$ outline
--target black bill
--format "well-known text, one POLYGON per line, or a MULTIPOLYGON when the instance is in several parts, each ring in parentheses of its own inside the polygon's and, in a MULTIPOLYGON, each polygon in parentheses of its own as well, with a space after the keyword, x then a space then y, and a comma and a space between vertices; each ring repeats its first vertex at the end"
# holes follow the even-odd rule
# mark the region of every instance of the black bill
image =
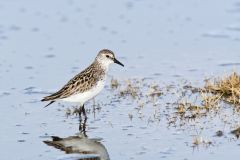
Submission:
POLYGON ((115 58, 114 61, 114 63, 118 64, 124 67, 124 65, 119 61, 115 58))

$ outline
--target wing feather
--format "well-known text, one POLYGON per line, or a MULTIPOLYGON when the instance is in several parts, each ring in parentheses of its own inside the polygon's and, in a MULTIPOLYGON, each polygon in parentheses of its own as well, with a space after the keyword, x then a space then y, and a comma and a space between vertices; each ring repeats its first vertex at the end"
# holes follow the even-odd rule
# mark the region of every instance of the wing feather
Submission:
MULTIPOLYGON (((81 93, 93 87, 97 83, 93 83, 97 81, 98 81, 99 77, 100 77, 99 72, 96 72, 97 67, 95 63, 94 63, 80 73, 78 74, 74 77, 65 85, 58 91, 48 96, 44 97, 41 101, 51 101, 49 105, 54 101, 60 99, 62 99, 68 97, 77 93, 81 93), (99 73, 97 74, 95 73, 99 73)), ((103 69, 100 73, 101 75, 104 73, 103 69)))

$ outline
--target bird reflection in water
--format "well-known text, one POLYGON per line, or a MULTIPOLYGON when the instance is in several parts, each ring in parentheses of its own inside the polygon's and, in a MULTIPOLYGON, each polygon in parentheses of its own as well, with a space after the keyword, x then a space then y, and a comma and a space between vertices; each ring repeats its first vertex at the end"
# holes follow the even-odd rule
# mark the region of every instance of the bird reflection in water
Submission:
POLYGON ((89 138, 86 134, 86 126, 87 118, 88 117, 84 116, 84 119, 82 123, 82 117, 79 117, 80 122, 79 125, 79 131, 80 131, 77 135, 64 138, 59 137, 55 136, 52 136, 52 140, 47 141, 43 141, 46 145, 52 146, 63 151, 67 154, 74 154, 74 156, 65 158, 63 159, 74 160, 110 160, 108 153, 105 147, 101 142, 100 139, 95 139, 89 138))

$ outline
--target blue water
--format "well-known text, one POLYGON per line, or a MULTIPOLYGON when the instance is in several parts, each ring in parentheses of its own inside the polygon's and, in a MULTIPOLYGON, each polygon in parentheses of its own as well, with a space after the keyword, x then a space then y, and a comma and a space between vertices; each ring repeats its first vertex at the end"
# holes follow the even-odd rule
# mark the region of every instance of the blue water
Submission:
MULTIPOLYGON (((64 110, 72 104, 67 104, 63 107, 57 103, 47 108, 43 108, 44 104, 38 101, 44 96, 57 90, 72 77, 91 63, 100 49, 108 48, 114 51, 119 60, 125 64, 125 69, 115 65, 111 67, 109 75, 119 79, 138 78, 149 78, 161 85, 179 81, 179 79, 186 79, 200 85, 206 77, 222 75, 233 70, 239 70, 240 54, 240 1, 234 0, 213 0, 209 1, 197 0, 193 1, 189 0, 176 1, 170 0, 164 0, 148 1, 144 0, 124 1, 114 1, 106 0, 102 1, 56 0, 49 1, 45 0, 38 1, 22 0, 0 0, 0 7, 0 117, 1 124, 0 135, 0 159, 18 160, 28 160, 33 159, 38 160, 57 159, 65 153, 45 145, 42 141, 53 135, 63 137, 74 135, 78 130, 78 118, 73 116, 66 118, 64 110)), ((102 138, 102 142, 108 150, 111 159, 136 159, 140 160, 151 159, 187 159, 191 160, 202 159, 236 159, 239 155, 239 140, 226 138, 213 138, 214 133, 219 129, 224 130, 222 122, 211 121, 207 137, 214 140, 216 145, 207 149, 203 147, 193 151, 191 146, 192 140, 192 134, 196 134, 196 130, 184 131, 167 127, 164 118, 158 123, 148 124, 148 117, 152 116, 152 110, 148 108, 142 112, 146 116, 142 121, 135 109, 136 103, 121 98, 120 102, 108 103, 112 96, 112 90, 105 90, 95 100, 102 105, 102 110, 94 115, 90 113, 88 121, 88 136, 102 138), (129 119, 128 113, 133 113, 133 121, 129 119)), ((227 127, 226 134, 240 123, 238 118, 234 123, 227 127)), ((159 109, 164 112, 164 101, 159 109)), ((86 107, 91 108, 91 101, 86 107)), ((203 124, 209 126, 208 122, 203 124)))

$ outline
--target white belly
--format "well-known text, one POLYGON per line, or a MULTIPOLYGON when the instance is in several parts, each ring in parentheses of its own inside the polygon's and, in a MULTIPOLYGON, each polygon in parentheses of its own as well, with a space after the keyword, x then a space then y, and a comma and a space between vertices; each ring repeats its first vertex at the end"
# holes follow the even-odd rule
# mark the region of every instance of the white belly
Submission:
POLYGON ((88 91, 82 93, 76 94, 66 98, 60 100, 68 102, 80 103, 80 105, 82 105, 89 100, 93 98, 98 94, 99 94, 102 89, 104 88, 105 80, 98 82, 98 84, 93 88, 88 91))

